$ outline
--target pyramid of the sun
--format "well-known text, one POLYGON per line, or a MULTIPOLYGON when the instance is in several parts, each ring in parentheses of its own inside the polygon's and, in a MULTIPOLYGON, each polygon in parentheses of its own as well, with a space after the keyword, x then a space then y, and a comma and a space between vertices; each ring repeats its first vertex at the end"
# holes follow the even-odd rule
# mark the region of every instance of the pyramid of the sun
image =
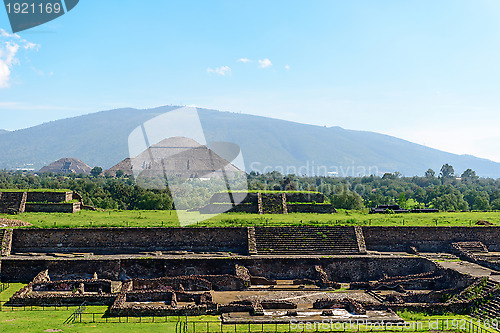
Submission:
POLYGON ((111 175, 116 175, 117 170, 122 170, 125 175, 140 175, 144 177, 164 176, 171 177, 196 178, 218 178, 226 176, 232 176, 243 172, 226 160, 218 155, 214 151, 190 138, 182 137, 171 137, 151 146, 134 158, 127 158, 105 172, 111 175))
POLYGON ((73 158, 63 158, 61 159, 41 168, 38 172, 41 173, 49 172, 56 173, 63 173, 67 174, 69 173, 80 174, 89 174, 92 168, 80 160, 73 158))

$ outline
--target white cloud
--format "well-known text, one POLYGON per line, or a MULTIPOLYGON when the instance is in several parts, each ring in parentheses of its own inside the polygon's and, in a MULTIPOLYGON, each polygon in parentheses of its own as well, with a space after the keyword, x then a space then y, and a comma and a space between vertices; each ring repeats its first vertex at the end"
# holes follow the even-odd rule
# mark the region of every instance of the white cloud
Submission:
POLYGON ((35 44, 36 43, 27 42, 23 47, 25 48, 23 49, 29 50, 34 49, 38 50, 39 45, 35 44))
POLYGON ((231 75, 231 68, 228 66, 222 66, 214 69, 210 68, 207 69, 207 73, 211 74, 214 73, 222 76, 231 75))
POLYGON ((258 60, 259 64, 260 67, 262 68, 266 68, 272 66, 272 62, 267 58, 266 58, 262 60, 258 60))
POLYGON ((16 34, 11 34, 4 30, 0 28, 0 88, 5 88, 9 86, 9 82, 12 68, 14 65, 19 64, 19 60, 16 57, 20 48, 27 50, 35 49, 36 50, 38 49, 38 45, 27 41, 21 38, 16 34))
POLYGON ((6 42, 2 45, 0 45, 0 88, 8 87, 9 83, 9 80, 11 72, 11 67, 19 61, 15 57, 19 49, 19 45, 14 43, 6 42))
POLYGON ((238 62, 247 63, 254 62, 250 59, 246 58, 241 58, 237 60, 238 62))
POLYGON ((289 65, 285 65, 285 69, 288 70, 290 70, 290 66, 289 65))

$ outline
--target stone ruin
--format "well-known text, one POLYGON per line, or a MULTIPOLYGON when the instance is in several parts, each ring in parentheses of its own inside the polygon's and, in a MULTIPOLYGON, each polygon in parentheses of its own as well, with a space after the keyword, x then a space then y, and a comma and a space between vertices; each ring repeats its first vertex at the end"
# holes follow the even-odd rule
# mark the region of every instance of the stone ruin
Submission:
POLYGON ((498 316, 500 295, 497 261, 500 256, 500 227, 255 227, 248 228, 129 228, 50 230, 13 230, 11 235, 5 235, 2 244, 10 243, 11 250, 2 252, 1 273, 2 282, 31 282, 12 297, 8 305, 17 306, 98 304, 110 306, 108 314, 114 316, 220 315, 224 323, 283 323, 295 318, 307 318, 313 321, 358 319, 401 322, 395 311, 406 309, 436 313, 468 313, 481 310, 491 316, 498 316), (155 251, 145 255, 140 245, 155 251), (53 256, 58 247, 66 256, 53 256), (486 261, 490 264, 489 275, 484 275, 486 261), (91 253, 114 245, 113 250, 91 253), (68 251, 79 252, 82 256, 70 256, 68 251))
POLYGON ((79 279, 51 281, 48 270, 39 273, 29 284, 18 291, 11 297, 7 303, 8 306, 55 306, 80 305, 84 302, 90 305, 111 305, 116 297, 112 292, 112 288, 113 282, 110 280, 94 278, 95 279, 79 279))
POLYGON ((71 191, 64 192, 52 191, 18 191, 0 190, 0 213, 17 214, 27 212, 51 212, 74 213, 80 211, 81 208, 86 208, 83 204, 82 198, 78 193, 71 191))
POLYGON ((71 174, 69 173, 78 174, 90 174, 91 167, 86 164, 80 160, 73 158, 63 158, 61 159, 41 168, 37 173, 45 173, 50 172, 60 174, 60 173, 65 174, 71 174))
POLYGON ((240 212, 258 214, 276 214, 299 213, 310 213, 331 214, 336 212, 332 205, 325 202, 325 198, 323 194, 318 192, 252 192, 248 193, 244 192, 221 192, 213 195, 209 204, 197 210, 203 214, 217 214, 227 212, 240 212))
POLYGON ((137 177, 137 181, 141 183, 141 178, 149 179, 158 177, 162 178, 166 177, 199 178, 217 178, 232 177, 236 175, 245 175, 245 173, 219 155, 212 149, 199 143, 192 139, 184 137, 171 137, 152 145, 135 157, 130 157, 125 159, 104 172, 114 177, 120 169, 124 175, 137 177))

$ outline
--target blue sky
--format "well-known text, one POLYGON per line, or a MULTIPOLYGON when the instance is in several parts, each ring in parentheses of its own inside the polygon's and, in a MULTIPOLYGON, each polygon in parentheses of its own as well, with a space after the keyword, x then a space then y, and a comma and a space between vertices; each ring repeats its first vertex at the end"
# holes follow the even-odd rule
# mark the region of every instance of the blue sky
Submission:
POLYGON ((169 104, 197 106, 266 116, 313 124, 380 132, 458 154, 471 154, 500 162, 500 111, 500 3, 495 0, 462 1, 458 0, 427 1, 373 0, 358 1, 310 0, 306 1, 180 0, 173 1, 81 0, 78 6, 64 16, 39 27, 12 35, 5 10, 0 8, 0 66, 0 128, 14 130, 61 118, 121 107, 146 108, 169 104))

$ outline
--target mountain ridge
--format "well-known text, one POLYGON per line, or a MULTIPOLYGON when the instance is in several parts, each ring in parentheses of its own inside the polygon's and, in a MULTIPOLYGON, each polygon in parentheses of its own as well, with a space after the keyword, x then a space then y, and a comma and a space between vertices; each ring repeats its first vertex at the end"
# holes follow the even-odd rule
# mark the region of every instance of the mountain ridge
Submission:
MULTIPOLYGON (((219 141, 233 142, 241 147, 247 171, 252 170, 262 172, 277 170, 281 172, 314 175, 324 171, 343 176, 355 176, 368 174, 368 167, 374 167, 376 174, 398 171, 408 176, 421 175, 429 168, 438 171, 443 164, 448 163, 454 166, 457 174, 470 167, 481 176, 500 178, 500 163, 467 155, 458 155, 431 148, 387 135, 373 132, 345 129, 338 126, 327 127, 306 124, 266 117, 204 109, 199 109, 199 116, 208 142, 219 141)), ((128 108, 108 110, 50 122, 28 128, 2 134, 0 138, 0 168, 15 169, 31 163, 38 170, 43 166, 64 157, 75 157, 92 166, 100 166, 107 169, 128 157, 128 135, 138 126, 146 121, 162 114, 180 108, 176 106, 164 106, 151 109, 138 109, 128 108)))

